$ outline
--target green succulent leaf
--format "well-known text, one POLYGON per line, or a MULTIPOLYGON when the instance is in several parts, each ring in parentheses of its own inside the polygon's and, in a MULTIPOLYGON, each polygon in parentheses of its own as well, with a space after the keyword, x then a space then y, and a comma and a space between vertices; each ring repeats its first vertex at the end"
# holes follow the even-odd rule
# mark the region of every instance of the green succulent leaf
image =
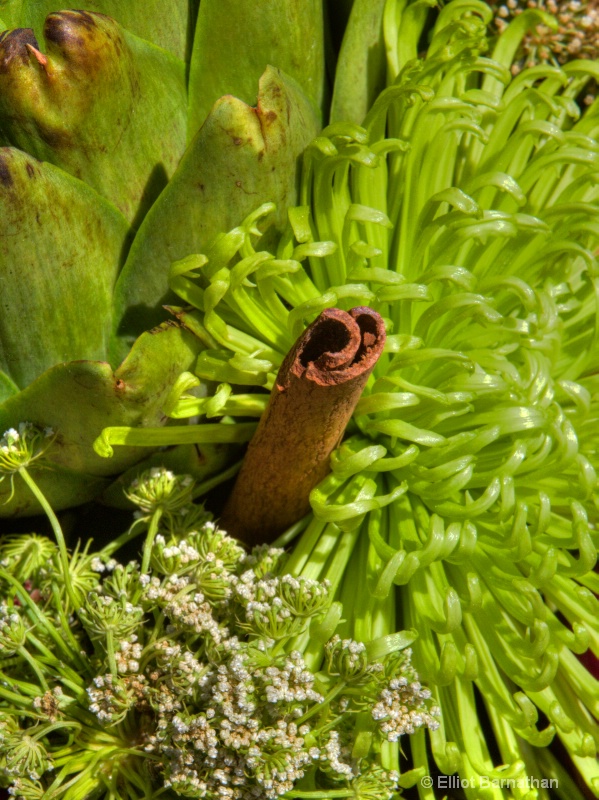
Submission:
MULTIPOLYGON (((163 0, 86 0, 84 8, 89 11, 101 13, 118 19, 122 26, 136 35, 169 51, 179 58, 184 59, 193 35, 193 29, 199 0, 169 0, 167 14, 163 0)), ((36 35, 40 35, 47 15, 58 10, 56 2, 52 0, 0 0, 0 12, 8 27, 34 28, 36 35)))
POLYGON ((220 230, 237 225, 260 203, 273 200, 280 210, 275 220, 276 227, 282 228, 285 223, 286 208, 296 200, 296 162, 303 149, 318 131, 318 124, 310 102, 295 81, 269 66, 260 80, 257 108, 252 108, 234 97, 226 96, 218 101, 183 158, 173 178, 145 219, 139 231, 117 285, 116 304, 117 335, 127 338, 156 323, 163 315, 161 304, 169 299, 167 278, 170 264, 204 248, 220 230))
MULTIPOLYGON (((188 370, 197 355, 197 345, 194 337, 173 323, 167 323, 140 336, 126 359, 115 372, 107 362, 78 361, 55 365, 17 395, 8 399, 0 408, 0 430, 6 430, 24 420, 33 421, 37 426, 53 428, 58 434, 47 454, 48 463, 40 470, 32 466, 31 471, 54 509, 59 509, 91 499, 109 482, 107 478, 126 469, 147 454, 137 448, 120 448, 113 459, 102 459, 93 452, 92 443, 104 427, 117 424, 136 426, 156 426, 165 423, 162 407, 176 377, 184 370, 188 370), (65 478, 65 469, 71 475, 82 476, 73 482, 65 478)), ((33 513, 37 509, 27 487, 16 477, 14 483, 15 496, 10 502, 0 506, 1 516, 33 513)), ((6 480, 0 484, 0 505, 11 493, 6 480)))
POLYGON ((9 397, 13 395, 18 393, 19 387, 4 373, 0 371, 0 402, 2 402, 9 397))
MULTIPOLYGON (((84 473, 61 466, 53 466, 52 469, 37 469, 32 467, 29 471, 39 488, 46 498, 51 498, 52 507, 57 510, 73 507, 88 502, 99 495, 110 483, 109 479, 84 473)), ((11 492, 9 481, 5 480, 0 486, 0 518, 15 518, 40 514, 42 509, 25 484, 19 479, 14 477, 14 490, 11 500, 6 502, 11 492)))
POLYGON ((384 42, 382 38, 382 14, 387 0, 356 0, 353 6, 338 58, 335 84, 331 106, 330 121, 350 121, 360 124, 376 98, 385 86, 386 72, 386 59, 384 42))
POLYGON ((265 0, 253 3, 241 3, 237 0, 203 0, 199 11, 191 62, 189 93, 189 140, 193 137, 208 115, 214 104, 222 95, 231 94, 250 105, 255 104, 257 83, 268 65, 273 65, 296 80, 317 109, 322 110, 325 94, 324 42, 323 10, 321 0, 265 0))
POLYGON ((141 220, 174 171, 185 147, 186 129, 186 96, 184 63, 166 52, 130 34, 111 18, 82 11, 63 11, 46 17, 43 31, 47 53, 41 53, 32 31, 20 28, 5 34, 0 41, 0 143, 17 147, 44 161, 48 161, 87 183, 116 205, 131 223, 141 220))
POLYGON ((112 293, 128 228, 123 216, 88 186, 54 167, 12 148, 1 148, 0 153, 0 281, 2 286, 0 324, 0 368, 11 382, 23 388, 54 364, 75 359, 96 359, 105 357, 110 332, 112 313, 112 293))

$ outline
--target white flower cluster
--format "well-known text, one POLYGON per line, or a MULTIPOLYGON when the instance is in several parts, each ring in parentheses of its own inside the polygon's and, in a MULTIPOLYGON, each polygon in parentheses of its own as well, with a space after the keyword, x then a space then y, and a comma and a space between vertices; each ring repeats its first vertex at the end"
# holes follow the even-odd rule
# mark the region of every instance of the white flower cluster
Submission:
POLYGON ((499 33, 503 33, 510 22, 528 9, 537 9, 553 16, 556 22, 555 28, 542 24, 538 24, 525 32, 521 46, 523 54, 523 64, 516 62, 512 67, 512 72, 516 74, 524 67, 530 68, 542 63, 562 65, 572 60, 581 58, 596 59, 599 48, 599 10, 595 2, 583 2, 579 0, 507 0, 503 3, 493 2, 496 13, 495 24, 499 33))
POLYGON ((136 673, 139 671, 140 667, 139 661, 142 654, 142 646, 137 640, 138 638, 136 634, 132 634, 129 638, 120 641, 116 654, 116 663, 119 674, 136 673))
POLYGON ((314 674, 306 668, 304 660, 298 651, 292 651, 281 666, 269 666, 257 676, 265 686, 265 695, 268 702, 274 704, 290 704, 294 705, 293 713, 299 716, 302 708, 300 704, 309 703, 320 703, 324 701, 321 694, 313 689, 315 678, 314 674))
POLYGON ((91 559, 90 563, 90 567, 92 571, 99 573, 109 573, 113 571, 119 563, 113 558, 111 558, 105 561, 99 557, 96 556, 91 559))
POLYGON ((313 691, 314 675, 307 670, 299 652, 286 659, 281 667, 258 668, 250 663, 247 653, 234 652, 227 663, 212 669, 204 697, 205 709, 196 715, 182 713, 180 708, 162 709, 157 731, 146 746, 146 751, 159 754, 165 761, 165 785, 182 794, 216 799, 243 800, 247 797, 277 798, 293 788, 296 781, 303 777, 306 767, 322 757, 319 747, 305 747, 305 736, 311 732, 308 724, 298 726, 285 711, 292 705, 302 711, 304 707, 297 703, 322 702, 322 696, 313 691))
POLYGON ((13 474, 33 461, 41 457, 51 444, 55 432, 50 428, 38 429, 30 422, 21 422, 18 426, 18 430, 14 428, 7 429, 0 439, 0 480, 3 474, 13 474))
MULTIPOLYGON (((72 613, 82 650, 76 655, 94 666, 96 675, 85 683, 86 712, 95 718, 94 736, 113 738, 138 753, 139 762, 150 759, 149 781, 179 795, 216 800, 275 800, 289 792, 310 771, 316 786, 335 784, 350 787, 367 776, 382 799, 390 798, 393 781, 378 769, 376 758, 353 758, 355 713, 374 705, 382 726, 395 727, 397 691, 405 685, 379 663, 370 663, 365 644, 334 636, 327 645, 324 663, 319 671, 309 666, 302 652, 312 619, 320 622, 328 613, 332 596, 329 584, 282 573, 283 551, 261 547, 250 553, 207 521, 178 537, 161 528, 144 557, 148 572, 134 560, 125 565, 117 563, 108 550, 104 554, 72 553, 69 566, 83 601, 72 613)), ((52 784, 46 773, 53 763, 40 743, 18 726, 3 734, 2 746, 10 752, 1 773, 33 798, 41 787, 52 784)), ((80 701, 50 682, 33 700, 33 708, 48 730, 68 724, 71 705, 80 701)), ((0 651, 11 660, 28 641, 23 608, 6 601, 0 605, 0 651)), ((42 560, 38 541, 27 541, 9 563, 36 563, 35 580, 43 596, 54 597, 55 570, 60 566, 58 559, 42 560)), ((413 727, 427 715, 426 696, 411 672, 402 698, 413 727)), ((155 480, 173 483, 171 475, 161 472, 155 480)), ((381 727, 380 741, 391 736, 381 727)), ((70 671, 66 689, 76 675, 70 671)))
POLYGON ((216 645, 220 645, 228 635, 227 629, 222 627, 214 616, 212 607, 201 592, 194 591, 195 586, 188 577, 179 577, 175 575, 169 575, 162 583, 158 577, 152 577, 144 591, 143 598, 146 604, 152 602, 163 608, 165 613, 171 621, 171 627, 211 638, 216 645))
MULTIPOLYGON (((115 629, 123 625, 122 615, 136 619, 135 633, 124 626, 113 657, 117 672, 98 675, 88 690, 90 709, 104 726, 117 725, 133 712, 145 716, 144 752, 161 761, 164 785, 179 794, 215 800, 274 800, 290 791, 308 770, 315 770, 330 780, 352 784, 363 777, 364 764, 352 758, 353 736, 352 715, 345 714, 342 726, 336 726, 343 713, 373 707, 373 716, 380 724, 381 738, 392 740, 425 724, 434 727, 435 710, 428 707, 429 693, 419 686, 407 650, 396 663, 403 665, 398 675, 386 673, 382 662, 370 662, 365 644, 334 635, 325 647, 326 674, 309 670, 301 651, 285 649, 287 644, 306 631, 312 619, 326 613, 331 599, 329 584, 274 572, 282 563, 283 552, 261 547, 249 556, 230 538, 209 523, 179 539, 159 534, 154 542, 151 560, 152 574, 139 574, 139 566, 116 567, 97 592, 91 592, 81 617, 93 638, 101 626, 99 619, 105 613, 115 629), (141 612, 159 621, 159 627, 150 635, 139 616, 141 612), (333 700, 324 700, 332 692, 333 700)), ((383 798, 390 796, 391 778, 376 775, 373 785, 383 798)))
MULTIPOLYGON (((38 800, 53 784, 52 768, 56 754, 62 754, 66 739, 63 729, 82 729, 81 739, 95 743, 93 751, 127 749, 127 760, 119 769, 119 780, 134 784, 139 770, 147 790, 211 800, 275 800, 292 791, 305 776, 316 789, 336 786, 363 799, 391 800, 397 782, 379 766, 379 745, 432 720, 434 712, 406 656, 372 662, 365 644, 335 636, 325 646, 324 660, 317 654, 304 655, 313 619, 319 632, 330 615, 331 585, 284 573, 284 551, 262 547, 247 555, 241 546, 209 521, 178 536, 163 527, 147 543, 142 562, 116 563, 109 548, 96 555, 78 549, 68 555, 71 580, 82 601, 67 613, 57 577, 62 565, 51 548, 34 536, 0 544, 0 555, 39 610, 34 619, 46 621, 32 628, 29 604, 15 598, 11 583, 0 606, 0 654, 9 668, 17 661, 34 690, 28 693, 35 718, 20 721, 0 714, 0 779, 9 783, 12 796, 38 800), (37 662, 43 681, 31 666, 30 643, 49 652, 61 647, 57 623, 67 628, 77 647, 69 664, 37 662), (372 708, 379 724, 371 751, 355 757, 357 714, 372 708), (58 603, 48 618, 44 609, 58 603)), ((81 771, 78 732, 73 761, 81 771)), ((192 509, 188 516, 196 522, 202 515, 192 509)), ((171 475, 161 473, 156 479, 171 482, 171 475)), ((59 657, 69 652, 66 642, 59 657)))
MULTIPOLYGON (((438 718, 440 714, 439 706, 430 705, 431 695, 430 690, 423 688, 419 681, 401 675, 391 680, 381 691, 377 703, 372 707, 372 718, 379 722, 380 730, 390 742, 398 741, 401 736, 414 733, 416 729, 425 726, 432 730, 436 730, 439 726, 438 718)), ((406 671, 410 671, 411 650, 407 649, 404 653, 406 658, 405 667, 406 671)))
POLYGON ((349 748, 342 746, 338 731, 332 730, 329 734, 321 756, 321 761, 325 761, 329 771, 334 773, 349 780, 356 776, 351 765, 343 761, 342 758, 347 758, 351 756, 349 748))
POLYGON ((232 578, 235 599, 243 606, 245 614, 245 628, 262 637, 270 638, 276 641, 294 635, 304 626, 306 620, 317 615, 323 611, 330 601, 329 584, 287 575, 272 577, 268 572, 265 577, 257 579, 255 569, 245 571, 238 579, 232 578))
POLYGON ((100 592, 92 591, 88 595, 84 608, 80 610, 81 617, 92 640, 104 640, 108 634, 112 634, 117 640, 129 636, 138 626, 143 616, 143 610, 139 605, 135 605, 122 595, 117 598, 100 592))
POLYGON ((334 635, 325 646, 325 656, 328 662, 328 670, 331 675, 340 676, 346 683, 357 684, 371 681, 374 676, 383 671, 383 665, 379 662, 370 662, 368 658, 367 649, 364 643, 351 639, 341 639, 338 635, 334 635))
POLYGON ((168 516, 174 514, 185 514, 185 510, 192 504, 192 492, 194 484, 192 477, 188 475, 177 475, 163 467, 153 467, 134 479, 126 493, 127 498, 141 510, 142 514, 149 515, 159 509, 168 516))
POLYGON ((17 607, 8 605, 4 600, 0 605, 0 657, 8 657, 12 655, 24 644, 26 637, 26 629, 24 621, 17 607))
POLYGON ((46 771, 53 769, 52 761, 44 745, 36 735, 37 727, 30 728, 25 732, 16 729, 15 724, 0 722, 0 751, 2 758, 2 768, 6 776, 10 777, 27 779, 33 782, 37 781, 46 771))

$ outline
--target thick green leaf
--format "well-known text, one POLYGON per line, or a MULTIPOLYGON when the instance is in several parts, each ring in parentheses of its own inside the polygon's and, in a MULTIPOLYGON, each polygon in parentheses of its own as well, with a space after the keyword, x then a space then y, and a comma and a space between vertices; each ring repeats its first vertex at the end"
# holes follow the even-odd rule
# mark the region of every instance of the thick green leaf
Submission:
MULTIPOLYGON (((57 365, 43 374, 27 388, 0 406, 0 432, 28 420, 41 427, 51 427, 58 435, 48 454, 53 470, 34 470, 35 477, 44 476, 44 489, 53 508, 58 509, 93 498, 108 482, 98 480, 117 474, 148 455, 146 449, 127 447, 117 448, 113 459, 100 458, 93 450, 92 443, 105 426, 122 425, 155 427, 167 421, 161 411, 166 397, 178 375, 192 366, 197 355, 198 341, 191 335, 173 323, 167 323, 140 336, 123 364, 115 371, 105 362, 79 361, 57 365), (71 470, 78 478, 70 484, 63 470, 71 470)), ((35 513, 35 503, 21 480, 15 480, 16 497, 9 504, 1 505, 9 493, 8 480, 0 483, 0 516, 35 513)))
MULTIPOLYGON (((83 6, 87 11, 98 12, 111 16, 131 32, 171 52, 179 58, 184 59, 190 48, 197 11, 198 0, 168 0, 168 5, 162 0, 85 0, 83 6)), ((44 21, 47 15, 60 9, 60 4, 53 0, 0 0, 0 14, 9 28, 33 28, 37 36, 41 35, 44 21)))
POLYGON ((6 399, 18 393, 19 389, 17 385, 4 373, 0 371, 0 404, 6 399))
POLYGON ((257 82, 269 64, 276 67, 297 81, 318 110, 322 110, 325 93, 324 33, 322 0, 262 0, 248 3, 237 0, 202 0, 198 16, 191 63, 189 93, 189 123, 188 140, 192 138, 205 120, 213 105, 222 95, 231 94, 251 105, 255 105, 257 82))
POLYGON ((265 201, 274 201, 278 208, 277 224, 282 227, 286 219, 286 209, 296 201, 296 173, 298 156, 319 130, 311 105, 295 82, 275 69, 269 67, 260 80, 258 105, 255 109, 232 97, 223 97, 218 101, 184 157, 172 180, 149 213, 139 231, 117 285, 115 319, 119 321, 118 334, 124 341, 163 318, 162 304, 169 299, 167 277, 171 262, 202 250, 219 233, 240 224, 247 215, 265 201))
POLYGON ((386 60, 382 26, 383 12, 386 0, 355 0, 344 36, 338 60, 330 118, 331 122, 345 120, 360 124, 376 98, 385 86, 386 76, 386 60))
POLYGON ((0 142, 18 147, 42 160, 49 161, 88 183, 117 206, 131 223, 141 219, 173 173, 184 150, 186 137, 186 97, 184 63, 166 52, 130 34, 109 18, 83 11, 66 11, 48 15, 44 27, 46 55, 37 51, 38 44, 31 31, 21 29, 4 34, 0 40, 0 142))
MULTIPOLYGON (((33 466, 28 470, 45 496, 50 499, 52 507, 57 511, 82 504, 95 498, 110 484, 109 479, 79 473, 61 466, 54 466, 50 469, 40 469, 33 466)), ((19 476, 13 476, 14 495, 9 503, 7 500, 11 493, 10 477, 6 477, 0 484, 0 518, 28 516, 42 514, 43 510, 19 476)))
POLYGON ((0 148, 0 368, 22 389, 53 364, 74 359, 97 359, 106 357, 112 317, 112 295, 122 251, 128 232, 128 226, 122 215, 88 186, 49 164, 41 163, 30 156, 12 148, 0 148))

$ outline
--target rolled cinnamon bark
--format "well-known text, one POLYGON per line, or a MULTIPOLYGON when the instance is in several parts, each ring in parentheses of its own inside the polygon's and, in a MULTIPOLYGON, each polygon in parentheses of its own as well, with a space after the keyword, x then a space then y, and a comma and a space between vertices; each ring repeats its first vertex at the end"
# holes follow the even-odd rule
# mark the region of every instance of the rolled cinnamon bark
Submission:
POLYGON ((224 530, 250 544, 269 542, 309 512, 309 493, 329 471, 330 454, 339 443, 370 374, 383 349, 386 336, 383 320, 378 313, 367 307, 357 307, 348 312, 334 308, 325 310, 302 334, 282 364, 266 410, 250 443, 239 475, 224 510, 220 523, 224 530))

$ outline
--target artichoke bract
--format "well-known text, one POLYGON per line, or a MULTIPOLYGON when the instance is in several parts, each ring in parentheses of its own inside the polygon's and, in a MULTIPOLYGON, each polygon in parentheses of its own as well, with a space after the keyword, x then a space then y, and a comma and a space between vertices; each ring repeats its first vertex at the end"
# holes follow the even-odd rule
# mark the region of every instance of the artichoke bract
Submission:
MULTIPOLYGON (((221 228, 239 224, 259 202, 275 199, 281 211, 273 226, 283 228, 286 207, 296 201, 296 163, 303 149, 318 132, 325 94, 323 9, 315 0, 261 4, 259 9, 222 8, 218 2, 204 2, 198 18, 198 3, 179 0, 152 13, 146 2, 93 3, 93 11, 58 11, 49 3, 0 2, 0 44, 0 276, 2 307, 0 322, 0 429, 6 430, 25 420, 59 431, 48 454, 49 467, 38 478, 54 509, 88 501, 108 486, 115 475, 139 461, 142 453, 130 448, 111 463, 96 457, 90 445, 105 425, 157 426, 167 421, 162 409, 176 375, 191 367, 202 344, 161 308, 170 298, 167 274, 172 260, 204 247, 221 228), (243 70, 230 70, 221 46, 226 28, 228 50, 250 51, 243 70)), ((197 477, 223 465, 225 444, 183 454, 186 465, 197 477)), ((40 508, 19 485, 9 503, 0 485, 0 516, 34 513, 40 508)))

